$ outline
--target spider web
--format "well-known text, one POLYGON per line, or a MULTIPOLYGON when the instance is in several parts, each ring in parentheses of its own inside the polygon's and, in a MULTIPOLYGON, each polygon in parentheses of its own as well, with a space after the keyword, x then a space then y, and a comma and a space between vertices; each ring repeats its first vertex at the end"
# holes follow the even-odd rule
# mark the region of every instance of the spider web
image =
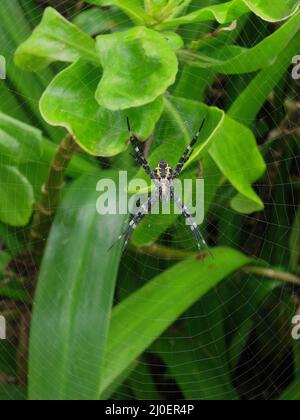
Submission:
MULTIPOLYGON (((113 398, 128 399, 150 398, 153 394, 151 387, 153 383, 161 398, 177 400, 183 398, 183 388, 194 394, 201 386, 207 394, 212 395, 217 399, 231 399, 232 395, 214 390, 211 383, 224 380, 220 372, 228 369, 228 352, 225 345, 234 333, 241 337, 241 331, 237 330, 236 317, 243 308, 246 300, 252 306, 252 313, 247 320, 253 324, 252 332, 241 355, 238 342, 231 347, 232 354, 237 352, 241 358, 232 360, 237 367, 233 379, 240 396, 250 399, 278 397, 292 379, 293 361, 291 354, 287 354, 276 372, 272 374, 273 362, 271 357, 264 359, 262 355, 278 354, 282 353, 282 343, 277 337, 286 334, 290 325, 283 324, 276 330, 267 321, 278 316, 278 311, 288 311, 292 299, 296 299, 296 290, 281 287, 277 288, 275 296, 262 310, 254 306, 255 296, 259 293, 262 281, 267 281, 252 274, 236 273, 210 292, 210 300, 214 303, 208 306, 207 299, 202 299, 181 317, 172 328, 165 333, 161 339, 168 345, 164 355, 168 362, 168 367, 163 360, 162 353, 149 350, 140 358, 135 372, 119 389, 113 398), (202 366, 204 360, 201 341, 206 336, 205 348, 216 350, 207 357, 207 361, 215 362, 221 368, 208 372, 213 381, 206 385, 201 378, 201 372, 188 378, 185 372, 189 373, 195 366, 202 366), (269 341, 263 342, 257 331, 265 330, 269 341), (269 342, 276 344, 270 354, 269 342), (182 346, 187 357, 182 357, 182 346), (176 383, 176 376, 178 382, 183 382, 183 387, 176 383), (254 353, 259 347, 259 354, 254 353), (224 283, 226 291, 231 293, 224 293, 224 283)), ((252 256, 269 261, 273 266, 284 267, 289 271, 289 240, 292 223, 296 216, 299 198, 298 190, 299 176, 299 150, 295 147, 296 141, 284 141, 284 146, 275 146, 273 152, 266 155, 267 174, 257 185, 257 189, 264 200, 266 207, 264 211, 247 216, 239 215, 229 207, 228 202, 224 202, 224 196, 228 183, 217 190, 215 201, 217 205, 211 207, 201 230, 212 245, 226 245, 252 256)), ((146 254, 140 256, 128 250, 122 259, 116 297, 117 302, 124 298, 178 261, 168 261, 146 254)), ((221 107, 239 93, 240 83, 246 83, 243 75, 218 79, 213 86, 218 92, 210 91, 207 97, 209 105, 215 105, 221 107), (221 92, 223 96, 214 95, 221 92)), ((172 240, 172 247, 195 252, 194 239, 189 228, 185 224, 184 219, 179 217, 176 223, 161 238, 162 243, 167 245, 172 240)), ((265 105, 259 116, 259 125, 268 124, 272 131, 278 129, 278 117, 282 112, 282 105, 265 105)), ((261 23, 254 17, 251 21, 253 31, 258 37, 263 36, 261 23)), ((286 83, 281 83, 276 89, 279 96, 286 98, 286 83)), ((194 35, 194 25, 184 27, 184 35, 193 39, 194 35)), ((9 232, 16 238, 28 234, 27 229, 9 232)), ((72 10, 65 1, 55 1, 58 8, 63 5, 66 12, 72 10)), ((288 99, 296 101, 300 85, 294 82, 294 96, 288 99)), ((34 181, 38 187, 41 182, 41 173, 37 170, 34 181)), ((249 41, 245 32, 239 43, 245 42, 249 47, 249 41)), ((204 23, 203 30, 208 33, 212 30, 211 26, 204 23)), ((16 331, 12 331, 9 340, 14 343, 16 331)), ((260 143, 267 138, 256 133, 260 143)), ((24 167, 24 173, 31 173, 31 168, 24 167)), ((193 124, 188 119, 184 122, 189 127, 193 124)), ((32 260, 24 270, 30 271, 32 260)), ((165 118, 165 124, 172 123, 171 119, 165 118)), ((122 22, 123 14, 120 12, 118 21, 122 22)), ((214 178, 217 174, 212 173, 207 176, 214 178)), ((168 142, 172 151, 172 138, 168 142)), ((149 225, 149 229, 156 229, 155 225, 149 225)), ((18 21, 14 29, 18 32, 18 21)), ((11 87, 11 93, 16 94, 15 90, 11 87)), ((57 274, 63 279, 63 272, 57 274)), ((1 108, 5 110, 5 101, 1 108)), ((19 103, 22 108, 22 97, 19 103)), ((35 162, 39 166, 42 162, 35 162)))

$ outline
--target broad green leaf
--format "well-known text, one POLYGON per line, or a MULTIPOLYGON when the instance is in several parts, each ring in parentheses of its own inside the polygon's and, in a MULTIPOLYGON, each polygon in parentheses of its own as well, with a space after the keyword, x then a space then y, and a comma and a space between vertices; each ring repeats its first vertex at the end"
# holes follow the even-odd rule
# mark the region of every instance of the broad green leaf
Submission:
POLYGON ((235 369, 240 359, 243 350, 246 344, 250 334, 255 324, 255 316, 258 310, 266 298, 272 291, 281 286, 280 282, 263 279, 257 277, 253 275, 249 275, 241 274, 238 278, 234 276, 220 286, 218 290, 217 296, 220 301, 220 306, 222 310, 225 329, 224 335, 226 338, 227 351, 226 353, 229 358, 232 369, 235 369), (238 300, 239 304, 235 305, 238 300))
POLYGON ((217 289, 213 289, 194 305, 184 314, 180 331, 180 335, 167 332, 153 347, 158 349, 160 355, 166 363, 169 370, 187 399, 202 399, 206 400, 221 399, 238 399, 235 391, 231 383, 231 374, 228 362, 226 348, 226 333, 224 329, 224 321, 223 307, 226 301, 220 295, 220 289, 223 285, 223 282, 217 289))
POLYGON ((171 31, 166 31, 162 33, 162 34, 167 41, 172 47, 175 50, 179 49, 184 47, 184 41, 181 37, 180 35, 175 32, 171 31))
MULTIPOLYGON (((151 347, 164 361, 167 366, 170 376, 175 379, 186 400, 229 400, 238 399, 235 391, 228 378, 224 378, 227 372, 228 366, 224 365, 219 365, 220 360, 208 351, 205 344, 195 340, 195 337, 190 337, 188 333, 184 330, 184 336, 177 333, 169 332, 160 338, 158 342, 151 347)), ((217 338, 222 341, 222 336, 217 338)), ((217 350, 216 341, 214 345, 217 350)))
POLYGON ((292 58, 298 52, 300 43, 300 33, 293 38, 277 58, 273 65, 261 70, 259 74, 253 79, 245 89, 237 98, 228 112, 231 117, 249 126, 251 126, 257 115, 273 89, 279 82, 290 66, 292 58))
MULTIPOLYGON (((42 93, 54 74, 52 70, 48 69, 36 74, 31 74, 16 67, 13 61, 13 56, 18 46, 30 36, 33 27, 24 18, 22 6, 18 0, 2 0, 0 11, 0 37, 1 41, 0 54, 5 57, 7 70, 7 80, 1 81, 0 86, 1 96, 0 107, 1 111, 25 122, 30 124, 32 117, 46 133, 54 138, 57 138, 57 130, 47 125, 43 120, 38 110, 37 105, 39 99, 42 93)), ((37 5, 35 7, 37 11, 37 5)))
POLYGON ((114 179, 114 174, 106 171, 103 175, 99 173, 84 176, 74 182, 67 192, 54 222, 42 264, 33 315, 30 349, 29 378, 29 399, 45 400, 78 399, 97 399, 99 395, 100 379, 103 374, 103 356, 113 300, 116 279, 121 252, 120 245, 107 252, 120 233, 126 216, 100 216, 96 210, 97 195, 96 186, 102 176, 114 179))
POLYGON ((261 178, 265 171, 266 166, 262 156, 259 152, 258 148, 256 144, 256 140, 251 130, 227 116, 223 121, 222 132, 220 129, 216 135, 209 151, 210 154, 221 171, 237 190, 245 197, 253 202, 253 211, 254 203, 257 211, 263 209, 264 205, 261 200, 252 187, 252 183, 261 178))
POLYGON ((155 376, 151 376, 151 372, 146 360, 143 357, 138 364, 129 377, 127 381, 126 381, 134 395, 135 399, 140 401, 147 400, 161 400, 160 396, 155 386, 155 376))
POLYGON ((98 63, 97 53, 96 53, 94 40, 89 36, 83 32, 76 26, 69 22, 53 8, 47 8, 41 22, 33 32, 31 36, 17 49, 15 56, 15 60, 16 64, 25 69, 31 71, 36 71, 46 67, 53 62, 57 61, 70 62, 76 61, 79 57, 83 57, 95 63, 98 63))
MULTIPOLYGON (((257 199, 254 201, 250 195, 246 196, 240 193, 238 193, 231 199, 230 204, 231 208, 237 212, 244 214, 252 214, 263 209, 264 205, 262 201, 257 199)), ((252 191, 251 194, 252 196, 252 191)))
POLYGON ((103 67, 103 76, 96 92, 96 98, 99 104, 104 107, 113 110, 118 110, 141 106, 152 102, 166 91, 175 81, 178 69, 178 62, 172 47, 162 35, 153 30, 142 27, 137 27, 126 32, 117 33, 110 35, 105 35, 97 37, 97 48, 100 60, 103 67))
POLYGON ((126 150, 129 139, 126 118, 130 118, 131 124, 136 134, 140 139, 145 140, 152 132, 163 110, 162 98, 158 98, 152 103, 139 108, 134 108, 123 111, 110 111, 98 105, 93 94, 101 77, 101 69, 83 60, 79 60, 58 75, 48 87, 41 100, 40 106, 43 117, 50 124, 63 126, 76 137, 76 141, 84 150, 93 155, 110 156, 116 155, 126 150))
POLYGON ((87 2, 101 7, 114 6, 118 8, 128 15, 132 20, 134 22, 138 25, 142 25, 146 23, 151 24, 152 20, 151 18, 145 11, 141 5, 141 0, 87 0, 87 2))
POLYGON ((275 64, 280 57, 294 37, 299 32, 300 18, 300 12, 299 12, 272 34, 264 39, 254 47, 250 48, 244 48, 237 46, 228 46, 218 49, 210 49, 197 54, 186 51, 178 51, 179 56, 191 65, 202 68, 212 68, 214 71, 226 74, 233 74, 250 73, 275 64))
POLYGON ((33 201, 34 199, 33 188, 29 182, 15 167, 0 165, 0 221, 11 226, 24 226, 29 222, 32 212, 33 201))
POLYGON ((250 10, 263 19, 270 22, 279 21, 287 18, 295 13, 299 8, 300 3, 299 0, 283 0, 285 1, 279 0, 243 0, 248 6, 250 10))
POLYGON ((207 259, 203 264, 198 258, 189 259, 167 270, 119 304, 113 311, 106 351, 106 357, 100 390, 103 391, 144 351, 181 315, 195 302, 229 275, 251 261, 251 260, 238 252, 229 248, 215 248, 214 253, 214 260, 207 259))
POLYGON ((215 20, 221 24, 227 24, 239 18, 250 11, 253 12, 266 21, 274 22, 286 19, 297 11, 300 3, 299 0, 290 0, 286 1, 278 0, 233 0, 224 3, 205 7, 186 15, 174 19, 170 19, 157 25, 156 28, 161 30, 166 28, 175 27, 180 25, 205 22, 215 20))
POLYGON ((0 114, 0 153, 11 161, 15 163, 27 162, 31 160, 39 160, 41 153, 42 134, 39 130, 1 113, 0 114))

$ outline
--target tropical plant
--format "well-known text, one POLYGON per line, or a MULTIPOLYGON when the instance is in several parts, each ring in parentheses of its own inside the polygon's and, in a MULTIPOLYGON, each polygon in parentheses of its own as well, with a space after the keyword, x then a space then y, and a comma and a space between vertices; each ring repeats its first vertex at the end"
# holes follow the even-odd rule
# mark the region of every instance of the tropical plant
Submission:
POLYGON ((299 214, 296 210, 299 178, 297 164, 299 133, 296 129, 299 119, 298 84, 288 73, 293 58, 300 50, 300 1, 218 0, 92 0, 43 9, 32 0, 2 0, 0 31, 2 53, 7 60, 7 81, 0 84, 1 99, 0 108, 0 236, 3 250, 0 254, 0 311, 8 321, 9 340, 0 342, 0 369, 4 379, 0 381, 0 399, 104 399, 115 398, 156 399, 169 398, 173 391, 179 399, 238 399, 269 398, 299 399, 299 344, 291 339, 291 321, 299 306, 299 214), (207 122, 192 158, 185 167, 181 179, 205 177, 205 232, 213 249, 214 259, 199 256, 187 230, 177 215, 149 215, 134 233, 129 251, 122 255, 122 243, 107 251, 129 219, 123 215, 100 215, 96 213, 97 181, 106 178, 117 181, 119 170, 127 170, 131 177, 146 178, 131 155, 126 122, 128 116, 139 139, 145 143, 145 152, 152 167, 163 158, 174 166, 204 118, 207 122))

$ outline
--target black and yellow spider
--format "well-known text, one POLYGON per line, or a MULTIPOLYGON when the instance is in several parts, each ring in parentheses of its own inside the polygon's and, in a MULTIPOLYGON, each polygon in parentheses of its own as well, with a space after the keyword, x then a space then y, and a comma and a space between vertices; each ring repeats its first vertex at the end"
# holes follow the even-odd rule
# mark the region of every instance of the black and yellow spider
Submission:
POLYGON ((202 243, 211 255, 209 248, 197 224, 185 205, 176 194, 173 183, 180 175, 184 166, 190 158, 193 152, 193 148, 198 139, 205 122, 205 120, 203 121, 199 130, 186 150, 179 161, 177 166, 174 170, 166 161, 160 161, 157 167, 152 171, 140 148, 140 142, 131 130, 129 119, 127 119, 130 141, 135 150, 138 163, 142 165, 145 171, 149 176, 155 182, 156 190, 147 201, 142 204, 139 210, 134 216, 125 231, 119 236, 118 241, 125 237, 124 249, 126 248, 133 234, 139 223, 143 220, 145 216, 149 214, 152 208, 159 200, 164 201, 172 199, 178 207, 181 213, 187 220, 196 241, 199 251, 203 252, 202 243))

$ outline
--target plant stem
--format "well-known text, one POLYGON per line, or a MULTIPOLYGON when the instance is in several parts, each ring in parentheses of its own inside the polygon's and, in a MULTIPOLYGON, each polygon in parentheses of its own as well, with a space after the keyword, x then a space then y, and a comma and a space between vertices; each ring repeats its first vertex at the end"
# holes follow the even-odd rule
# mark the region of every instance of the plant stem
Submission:
POLYGON ((260 267, 252 266, 247 267, 243 268, 243 271, 248 274, 252 274, 267 278, 269 279, 282 281, 282 282, 295 285, 300 286, 300 278, 297 276, 290 273, 278 271, 272 269, 260 267))
POLYGON ((64 180, 66 171, 76 148, 76 144, 72 135, 68 134, 62 141, 57 150, 49 169, 47 179, 42 188, 42 193, 40 202, 37 210, 33 218, 32 227, 30 233, 30 250, 34 257, 39 262, 44 250, 44 246, 51 228, 52 223, 59 201, 61 192, 65 185, 64 180))
MULTIPOLYGON (((169 260, 182 260, 196 255, 196 253, 191 252, 183 250, 174 249, 166 247, 156 244, 151 245, 142 247, 136 247, 132 246, 132 250, 141 255, 146 255, 158 258, 169 260)), ((242 269, 242 271, 248 274, 252 274, 269 279, 282 281, 282 282, 295 285, 300 286, 300 277, 290 273, 279 271, 272 269, 256 266, 247 266, 242 269)))
POLYGON ((134 247, 133 245, 132 249, 137 253, 142 255, 146 255, 158 258, 169 260, 182 260, 190 257, 197 254, 195 254, 195 253, 183 250, 174 249, 166 247, 156 244, 152 244, 152 245, 141 247, 134 247))

